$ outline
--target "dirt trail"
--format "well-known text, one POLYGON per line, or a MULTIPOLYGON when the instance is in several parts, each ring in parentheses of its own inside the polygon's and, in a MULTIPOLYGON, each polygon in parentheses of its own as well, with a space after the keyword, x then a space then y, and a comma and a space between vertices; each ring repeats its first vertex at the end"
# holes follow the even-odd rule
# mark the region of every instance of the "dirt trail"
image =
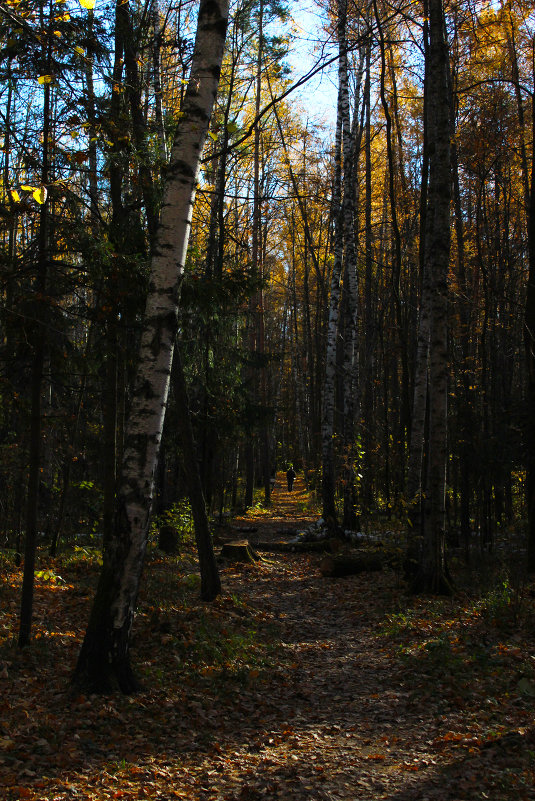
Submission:
MULTIPOLYGON (((532 708, 508 692, 499 702, 478 682, 491 680, 469 661, 466 669, 474 669, 473 687, 464 685, 450 664, 425 661, 423 651, 405 663, 398 658, 385 625, 401 601, 399 578, 391 571, 338 579, 321 577, 318 554, 270 554, 268 560, 255 564, 228 564, 222 567, 223 597, 209 606, 198 601, 193 574, 182 578, 184 601, 177 600, 177 563, 154 555, 148 567, 145 594, 150 600, 159 594, 161 609, 156 610, 142 601, 135 627, 134 662, 146 681, 146 690, 133 698, 72 697, 67 688, 92 596, 78 585, 55 589, 43 619, 59 633, 33 655, 14 658, 9 668, 12 692, 4 696, 0 726, 0 781, 8 801, 104 801, 108 799, 186 799, 190 801, 365 801, 451 801, 535 799, 529 756, 535 749, 532 708), (480 709, 490 703, 488 714, 480 709)), ((269 514, 259 509, 236 521, 235 528, 256 527, 258 537, 278 536, 279 529, 303 529, 316 517, 306 510, 307 495, 300 475, 291 494, 279 474, 269 514)))
MULTIPOLYGON (((438 735, 438 725, 421 715, 403 684, 403 677, 391 662, 375 629, 383 618, 384 608, 378 600, 383 596, 386 607, 391 600, 393 576, 362 576, 339 580, 324 579, 319 573, 317 556, 287 555, 272 559, 270 565, 244 575, 225 576, 225 583, 252 607, 262 609, 267 619, 279 624, 283 651, 278 655, 287 672, 274 676, 266 691, 239 700, 228 721, 235 738, 221 758, 225 765, 229 756, 233 767, 229 773, 218 775, 214 799, 249 799, 272 798, 329 801, 390 798, 458 798, 448 793, 425 745, 438 735), (417 787, 426 789, 422 797, 417 787)), ((299 502, 306 494, 303 482, 296 482, 295 493, 288 493, 280 483, 273 497, 273 517, 252 519, 262 540, 277 528, 303 528, 315 518, 299 514, 299 502)), ((206 763, 207 777, 213 765, 210 758, 206 763)))
MULTIPOLYGON (((316 801, 353 801, 357 799, 441 799, 462 799, 462 763, 456 776, 456 764, 438 765, 432 744, 440 735, 445 723, 425 713, 425 704, 415 704, 414 694, 405 688, 404 674, 390 658, 378 630, 397 590, 398 579, 393 575, 366 575, 339 580, 325 579, 318 571, 319 556, 284 555, 256 568, 224 571, 225 588, 240 595, 247 607, 261 610, 266 621, 278 625, 281 644, 279 667, 260 689, 245 689, 226 712, 225 728, 228 733, 214 760, 213 752, 200 767, 207 798, 219 801, 245 801, 265 798, 316 801)), ((307 494, 302 477, 298 476, 292 494, 287 491, 283 474, 278 476, 269 516, 251 514, 235 522, 238 528, 252 525, 259 530, 249 537, 264 539, 284 528, 304 529, 316 516, 302 513, 307 494)), ((446 725, 452 727, 461 713, 451 716, 446 725)))
POLYGON ((247 515, 236 518, 234 525, 236 529, 253 527, 259 529, 250 536, 251 542, 263 539, 269 539, 281 530, 296 531, 304 529, 319 516, 309 511, 309 496, 302 473, 297 474, 292 491, 288 492, 286 478, 284 472, 278 472, 272 492, 270 505, 267 509, 251 510, 247 515))

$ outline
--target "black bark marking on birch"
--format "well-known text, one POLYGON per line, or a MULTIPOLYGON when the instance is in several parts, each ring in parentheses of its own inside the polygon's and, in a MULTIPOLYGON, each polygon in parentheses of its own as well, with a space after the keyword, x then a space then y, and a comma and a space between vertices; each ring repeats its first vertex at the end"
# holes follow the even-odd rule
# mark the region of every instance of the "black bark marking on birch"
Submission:
MULTIPOLYGON (((204 0, 206 1, 201 3, 199 11, 199 19, 203 20, 203 17, 208 17, 213 16, 220 17, 220 8, 218 3, 213 0, 204 0)), ((206 23, 201 23, 204 31, 210 23, 206 23)))
POLYGON ((149 380, 144 380, 140 385, 135 394, 143 397, 148 400, 156 396, 155 395, 152 385, 149 380))
POLYGON ((165 341, 161 344, 169 350, 169 345, 174 339, 175 334, 178 329, 178 313, 176 308, 173 308, 164 316, 160 318, 160 330, 167 331, 169 332, 170 336, 165 338, 165 341))
POLYGON ((168 171, 168 175, 175 176, 178 174, 182 174, 192 180, 195 178, 196 171, 186 162, 183 160, 178 160, 170 164, 168 171))
MULTIPOLYGON (((159 297, 168 298, 174 301, 175 295, 175 289, 174 285, 162 286, 158 287, 154 281, 151 281, 149 285, 149 294, 159 297)), ((156 315, 154 318, 150 318, 150 322, 154 319, 158 319, 160 315, 156 315)))
MULTIPOLYGON (((202 105, 194 104, 190 110, 189 114, 190 118, 194 119, 196 126, 200 122, 205 123, 209 123, 211 116, 206 114, 206 111, 202 105)), ((192 147, 196 147, 199 150, 201 146, 201 142, 196 142, 194 145, 192 142, 192 147)))
MULTIPOLYGON (((167 242, 161 244, 157 244, 155 251, 155 257, 162 257, 167 256, 169 252, 174 250, 174 244, 167 242)), ((154 284, 152 284, 151 287, 154 288, 154 284)), ((169 205, 171 204, 166 204, 169 205)))

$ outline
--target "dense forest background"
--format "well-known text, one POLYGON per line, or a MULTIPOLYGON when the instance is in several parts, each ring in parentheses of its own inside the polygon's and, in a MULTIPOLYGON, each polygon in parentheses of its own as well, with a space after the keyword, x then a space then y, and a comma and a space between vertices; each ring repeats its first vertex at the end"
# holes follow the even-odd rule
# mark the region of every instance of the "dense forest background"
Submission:
MULTIPOLYGON (((232 3, 218 94, 202 163, 181 290, 177 350, 156 476, 154 515, 182 505, 187 495, 191 456, 183 452, 181 376, 185 376, 202 488, 213 516, 268 502, 272 475, 292 462, 318 494, 328 526, 357 530, 384 516, 431 544, 435 574, 422 585, 440 590, 447 575, 444 545, 485 548, 526 537, 534 447, 531 427, 535 377, 531 331, 535 305, 529 276, 535 276, 535 212, 533 208, 534 34, 531 2, 332 2, 323 6, 316 69, 328 64, 338 84, 333 90, 336 126, 318 121, 295 100, 288 54, 295 48, 292 5, 269 0, 232 3)), ((68 543, 101 541, 111 527, 161 199, 171 144, 181 124, 198 10, 192 0, 109 3, 4 0, 0 14, 1 240, 0 265, 0 504, 2 545, 21 553, 24 533, 33 529, 53 553, 68 543)))

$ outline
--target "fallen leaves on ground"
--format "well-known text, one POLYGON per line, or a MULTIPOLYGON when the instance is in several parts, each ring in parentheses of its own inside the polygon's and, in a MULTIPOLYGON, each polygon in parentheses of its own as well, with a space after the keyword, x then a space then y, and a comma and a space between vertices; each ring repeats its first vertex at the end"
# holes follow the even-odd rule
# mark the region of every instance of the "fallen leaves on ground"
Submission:
MULTIPOLYGON (((222 568, 224 595, 211 605, 199 601, 195 559, 190 547, 177 558, 163 558, 150 551, 135 629, 132 657, 145 689, 135 697, 72 695, 69 683, 83 633, 98 572, 98 560, 88 551, 75 559, 45 560, 36 582, 33 645, 21 652, 15 646, 21 570, 3 563, 0 589, 0 781, 6 801, 66 801, 70 799, 188 799, 192 801, 283 801, 347 801, 371 799, 461 801, 499 797, 500 801, 535 798, 534 660, 533 603, 526 586, 521 615, 502 597, 460 594, 454 599, 408 599, 395 571, 330 580, 320 576, 317 555, 280 554, 255 565, 235 565, 222 568)), ((270 515, 253 512, 235 525, 255 525, 263 539, 282 525, 304 526, 313 518, 305 510, 307 494, 299 481, 291 495, 278 485, 270 515)))

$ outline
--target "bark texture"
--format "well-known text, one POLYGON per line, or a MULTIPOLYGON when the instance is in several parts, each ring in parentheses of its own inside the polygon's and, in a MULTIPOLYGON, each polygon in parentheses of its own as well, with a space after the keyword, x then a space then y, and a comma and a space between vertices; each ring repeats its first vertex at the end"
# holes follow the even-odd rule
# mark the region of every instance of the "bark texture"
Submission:
POLYGON ((425 268, 429 273, 431 288, 429 355, 429 445, 427 495, 424 510, 424 537, 420 565, 414 589, 433 592, 444 592, 448 590, 447 570, 445 556, 445 506, 447 451, 447 398, 449 370, 447 317, 448 307, 448 276, 450 249, 450 201, 451 197, 450 152, 449 59, 442 0, 429 0, 430 40, 428 62, 428 126, 430 157, 429 190, 427 214, 425 268))
POLYGON ((344 126, 346 126, 345 136, 348 137, 347 127, 350 115, 349 87, 348 80, 346 31, 347 17, 347 0, 339 0, 337 30, 339 50, 339 81, 337 119, 335 142, 335 172, 333 192, 333 214, 335 221, 334 262, 332 271, 328 319, 325 373, 323 390, 322 423, 322 493, 323 517, 331 528, 336 528, 335 489, 335 460, 334 437, 335 401, 338 326, 340 311, 340 294, 344 244, 343 229, 342 188, 342 150, 344 138, 344 126))
MULTIPOLYGON (((528 569, 531 573, 535 572, 535 155, 532 162, 528 219, 529 270, 524 323, 524 335, 527 365, 527 403, 526 416, 527 466, 526 498, 528 513, 528 569)), ((535 99, 532 104, 532 131, 535 135, 535 99)))
POLYGON ((75 678, 80 683, 97 690, 111 689, 116 683, 124 693, 135 691, 138 686, 130 666, 129 643, 146 548, 155 474, 167 401, 177 324, 179 289, 186 256, 198 169, 218 86, 228 19, 228 0, 204 0, 200 5, 190 79, 182 107, 183 114, 173 145, 151 264, 151 275, 133 399, 125 437, 124 457, 119 485, 114 535, 105 550, 103 567, 87 630, 78 661, 75 678))

